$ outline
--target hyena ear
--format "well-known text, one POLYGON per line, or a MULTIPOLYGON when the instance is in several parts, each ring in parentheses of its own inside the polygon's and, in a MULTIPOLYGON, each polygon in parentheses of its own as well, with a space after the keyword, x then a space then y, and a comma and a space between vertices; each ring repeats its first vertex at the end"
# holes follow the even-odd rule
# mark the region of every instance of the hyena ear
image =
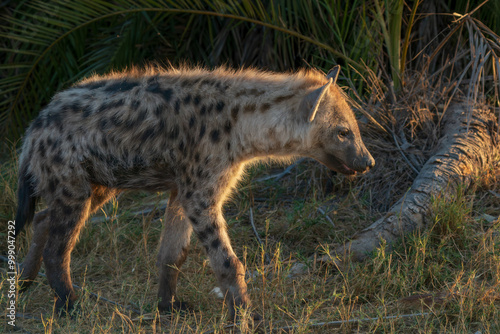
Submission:
POLYGON ((339 75, 340 69, 340 65, 337 65, 331 69, 328 73, 327 75, 327 79, 332 78, 333 80, 333 84, 335 84, 339 75))
POLYGON ((328 73, 326 77, 328 81, 325 85, 313 91, 307 95, 304 99, 301 104, 301 110, 310 108, 308 119, 309 123, 313 121, 315 117, 320 104, 324 96, 331 84, 335 84, 337 80, 340 70, 340 66, 338 65, 331 69, 328 73))
POLYGON ((322 100, 330 85, 332 84, 333 80, 332 78, 329 78, 328 82, 323 86, 309 93, 303 100, 300 107, 300 110, 309 110, 308 122, 312 122, 315 117, 320 104, 322 100))

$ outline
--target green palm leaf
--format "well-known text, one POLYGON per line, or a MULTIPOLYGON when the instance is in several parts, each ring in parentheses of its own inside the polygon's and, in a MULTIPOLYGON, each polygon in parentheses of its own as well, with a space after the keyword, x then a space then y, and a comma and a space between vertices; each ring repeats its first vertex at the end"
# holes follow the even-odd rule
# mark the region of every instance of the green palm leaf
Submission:
POLYGON ((320 13, 323 7, 316 3, 286 0, 273 2, 261 1, 192 1, 117 0, 113 2, 89 0, 67 1, 63 0, 41 1, 22 2, 13 15, 4 17, 5 24, 0 27, 0 36, 8 41, 2 47, 6 61, 1 67, 0 90, 3 100, 0 104, 0 127, 3 133, 13 138, 19 137, 27 123, 50 98, 55 91, 93 72, 101 73, 113 69, 120 69, 150 59, 173 59, 177 62, 188 59, 214 66, 221 63, 223 59, 234 59, 233 51, 237 51, 244 62, 232 64, 238 66, 242 64, 264 66, 275 56, 279 56, 278 69, 295 67, 297 53, 304 58, 304 53, 331 55, 361 70, 363 66, 332 46, 329 31, 304 19, 320 13), (267 38, 267 59, 257 53, 255 48, 242 48, 240 38, 248 42, 258 34, 267 38), (297 11, 306 15, 296 15, 297 11))

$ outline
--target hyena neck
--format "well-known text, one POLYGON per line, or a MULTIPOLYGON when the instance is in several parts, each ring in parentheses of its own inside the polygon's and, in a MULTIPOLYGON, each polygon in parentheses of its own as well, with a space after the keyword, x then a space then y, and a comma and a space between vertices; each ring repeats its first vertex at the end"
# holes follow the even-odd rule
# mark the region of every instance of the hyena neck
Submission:
POLYGON ((238 126, 239 130, 237 135, 242 149, 242 160, 249 160, 270 158, 279 160, 297 156, 305 155, 309 146, 309 124, 307 123, 306 116, 299 108, 301 102, 307 92, 302 88, 287 85, 281 89, 268 93, 256 100, 258 104, 256 112, 241 117, 238 122, 238 126))

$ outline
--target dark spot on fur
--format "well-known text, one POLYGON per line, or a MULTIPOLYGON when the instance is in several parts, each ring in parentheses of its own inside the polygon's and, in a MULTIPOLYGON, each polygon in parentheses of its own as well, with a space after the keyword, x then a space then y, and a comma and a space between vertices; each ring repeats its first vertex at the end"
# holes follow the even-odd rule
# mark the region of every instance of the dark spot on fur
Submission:
POLYGON ((56 126, 61 127, 62 125, 62 120, 61 113, 56 111, 57 112, 49 112, 47 115, 47 126, 49 126, 52 124, 54 124, 56 126))
POLYGON ((173 94, 173 90, 171 88, 163 89, 160 87, 158 83, 156 83, 151 85, 146 88, 146 91, 161 96, 166 103, 169 103, 171 99, 173 94))
POLYGON ((206 106, 203 105, 200 110, 200 115, 205 115, 207 110, 206 106))
POLYGON ((210 114, 212 111, 214 107, 213 103, 212 105, 211 103, 207 108, 207 114, 210 114))
POLYGON ((155 128, 153 127, 148 127, 143 133, 141 137, 142 142, 143 141, 146 141, 155 137, 156 135, 155 128))
POLYGON ((250 103, 250 104, 245 105, 243 111, 246 113, 250 113, 255 112, 256 108, 256 105, 254 103, 250 103))
POLYGON ((38 149, 39 152, 41 157, 43 158, 45 157, 46 149, 44 144, 43 141, 40 141, 38 149))
POLYGON ((93 147, 89 147, 88 150, 92 156, 101 161, 105 161, 105 157, 98 151, 94 148, 93 147))
POLYGON ((193 193, 192 191, 188 191, 186 194, 186 198, 189 199, 192 197, 193 193))
POLYGON ((205 124, 202 124, 200 128, 199 139, 200 140, 202 139, 205 133, 206 129, 205 124))
POLYGON ((265 91, 254 88, 253 88, 248 91, 249 96, 250 95, 259 96, 265 93, 265 91))
POLYGON ((177 99, 174 105, 174 110, 175 114, 177 114, 178 115, 180 111, 180 108, 181 104, 179 99, 177 99))
POLYGON ((217 112, 219 112, 219 113, 223 111, 225 104, 223 101, 218 101, 215 107, 217 112))
POLYGON ((229 152, 231 148, 231 143, 228 141, 226 145, 226 148, 229 152))
POLYGON ((192 98, 190 94, 188 94, 188 95, 184 97, 183 102, 184 104, 188 104, 190 103, 192 98))
POLYGON ((57 164, 61 164, 63 162, 62 153, 60 149, 53 157, 52 162, 53 160, 53 163, 57 164))
POLYGON ((43 118, 40 116, 38 116, 33 122, 31 126, 32 129, 39 129, 43 127, 43 118))
POLYGON ((86 118, 90 116, 92 112, 91 108, 88 105, 83 108, 83 110, 82 117, 86 118))
POLYGON ((59 147, 60 143, 61 145, 61 141, 60 139, 56 139, 56 140, 52 142, 51 147, 54 150, 59 147))
POLYGON ((65 196, 67 198, 72 198, 73 196, 73 195, 67 188, 63 187, 62 192, 63 196, 65 196))
POLYGON ((143 110, 142 111, 138 113, 138 116, 136 121, 139 123, 142 123, 147 117, 147 111, 143 110))
POLYGON ((213 226, 209 225, 206 229, 197 233, 197 234, 199 238, 202 242, 207 239, 207 237, 213 234, 214 233, 214 229, 213 226))
POLYGON ((64 215, 68 216, 72 214, 73 213, 73 209, 69 206, 66 205, 61 202, 59 204, 61 208, 64 215))
POLYGON ((141 101, 139 100, 133 100, 131 104, 131 108, 136 110, 140 107, 141 103, 141 101))
POLYGON ((224 262, 223 264, 225 268, 229 269, 231 266, 231 262, 230 258, 227 258, 224 262))
POLYGON ((215 143, 219 142, 220 138, 220 135, 219 130, 212 130, 210 134, 211 139, 213 143, 215 143))
POLYGON ((184 141, 181 140, 178 147, 180 152, 184 152, 185 146, 185 145, 184 141))
POLYGON ((224 131, 227 135, 228 134, 231 132, 232 126, 231 121, 227 120, 224 125, 224 131))
POLYGON ((196 218, 193 216, 189 216, 190 221, 194 224, 192 225, 197 225, 199 223, 197 219, 198 218, 196 218))
POLYGON ((196 176, 199 178, 201 178, 203 174, 203 170, 202 167, 198 167, 197 169, 196 176))
POLYGON ((260 107, 260 112, 264 113, 268 111, 270 109, 271 105, 268 103, 263 103, 260 107))
POLYGON ((163 106, 159 105, 154 109, 154 112, 156 116, 156 117, 160 118, 162 114, 163 110, 163 106))
POLYGON ((119 126, 122 122, 118 113, 115 114, 110 117, 110 120, 114 126, 119 126))
POLYGON ((51 179, 50 179, 48 183, 49 189, 49 191, 53 193, 55 192, 57 187, 59 183, 59 181, 57 179, 53 178, 51 179))
POLYGON ((166 121, 164 119, 160 119, 160 121, 158 123, 158 131, 159 133, 163 132, 163 131, 166 127, 166 121))
POLYGON ((189 128, 191 129, 195 126, 196 122, 196 120, 194 116, 191 116, 190 120, 189 121, 189 128))
POLYGON ((197 106, 199 105, 201 100, 201 96, 200 95, 196 95, 193 100, 194 105, 197 106))
POLYGON ((106 129, 108 125, 108 120, 106 118, 102 118, 99 123, 99 126, 101 130, 106 130, 106 129))
POLYGON ((138 156, 134 156, 133 160, 133 164, 136 166, 144 166, 146 164, 143 158, 142 157, 137 155, 138 156))
POLYGON ((101 138, 101 145, 105 148, 109 147, 108 146, 108 143, 106 138, 107 137, 103 136, 101 138))
MULTIPOLYGON (((97 110, 98 113, 101 113, 111 109, 118 108, 124 105, 124 101, 120 99, 121 100, 118 100, 101 104, 97 110)), ((85 116, 83 117, 87 117, 89 116, 85 116)), ((132 105, 134 103, 133 101, 132 105)))
POLYGON ((85 88, 91 90, 92 90, 104 87, 106 85, 106 81, 98 81, 94 82, 86 84, 79 86, 75 87, 78 88, 85 88))
POLYGON ((131 119, 127 119, 124 124, 125 128, 130 130, 131 129, 135 127, 135 122, 131 119))
POLYGON ((110 84, 105 87, 104 91, 107 92, 112 93, 125 92, 130 90, 140 85, 138 84, 140 83, 133 81, 118 81, 120 82, 115 82, 110 84))
POLYGON ((232 107, 231 111, 231 115, 232 119, 236 122, 238 118, 239 108, 239 107, 240 106, 236 105, 232 107))
POLYGON ((179 135, 179 128, 176 124, 171 130, 169 134, 169 138, 172 139, 176 139, 179 135))
POLYGON ((200 154, 198 153, 196 153, 194 157, 196 163, 198 163, 200 160, 200 154))
POLYGON ((289 94, 287 95, 279 96, 274 99, 275 104, 276 103, 280 103, 289 99, 295 96, 295 94, 289 94))
POLYGON ((215 85, 215 86, 219 91, 223 93, 224 92, 226 91, 229 86, 226 84, 222 84, 221 82, 217 82, 215 85))
POLYGON ((73 101, 71 104, 66 107, 67 110, 72 112, 77 113, 80 111, 81 107, 80 102, 78 101, 73 101))
POLYGON ((214 249, 220 248, 219 247, 221 243, 219 238, 216 238, 216 239, 212 241, 211 246, 214 249))

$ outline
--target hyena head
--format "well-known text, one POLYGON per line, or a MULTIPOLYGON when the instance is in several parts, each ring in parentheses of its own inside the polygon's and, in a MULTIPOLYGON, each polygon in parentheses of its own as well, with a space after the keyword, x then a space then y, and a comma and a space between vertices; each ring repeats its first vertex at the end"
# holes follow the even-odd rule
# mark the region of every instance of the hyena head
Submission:
POLYGON ((366 172, 375 165, 375 161, 363 143, 355 116, 339 88, 335 85, 341 67, 336 66, 327 75, 327 83, 311 92, 306 96, 301 105, 301 110, 307 113, 310 129, 309 133, 312 148, 308 155, 322 163, 332 170, 349 175, 366 172))

